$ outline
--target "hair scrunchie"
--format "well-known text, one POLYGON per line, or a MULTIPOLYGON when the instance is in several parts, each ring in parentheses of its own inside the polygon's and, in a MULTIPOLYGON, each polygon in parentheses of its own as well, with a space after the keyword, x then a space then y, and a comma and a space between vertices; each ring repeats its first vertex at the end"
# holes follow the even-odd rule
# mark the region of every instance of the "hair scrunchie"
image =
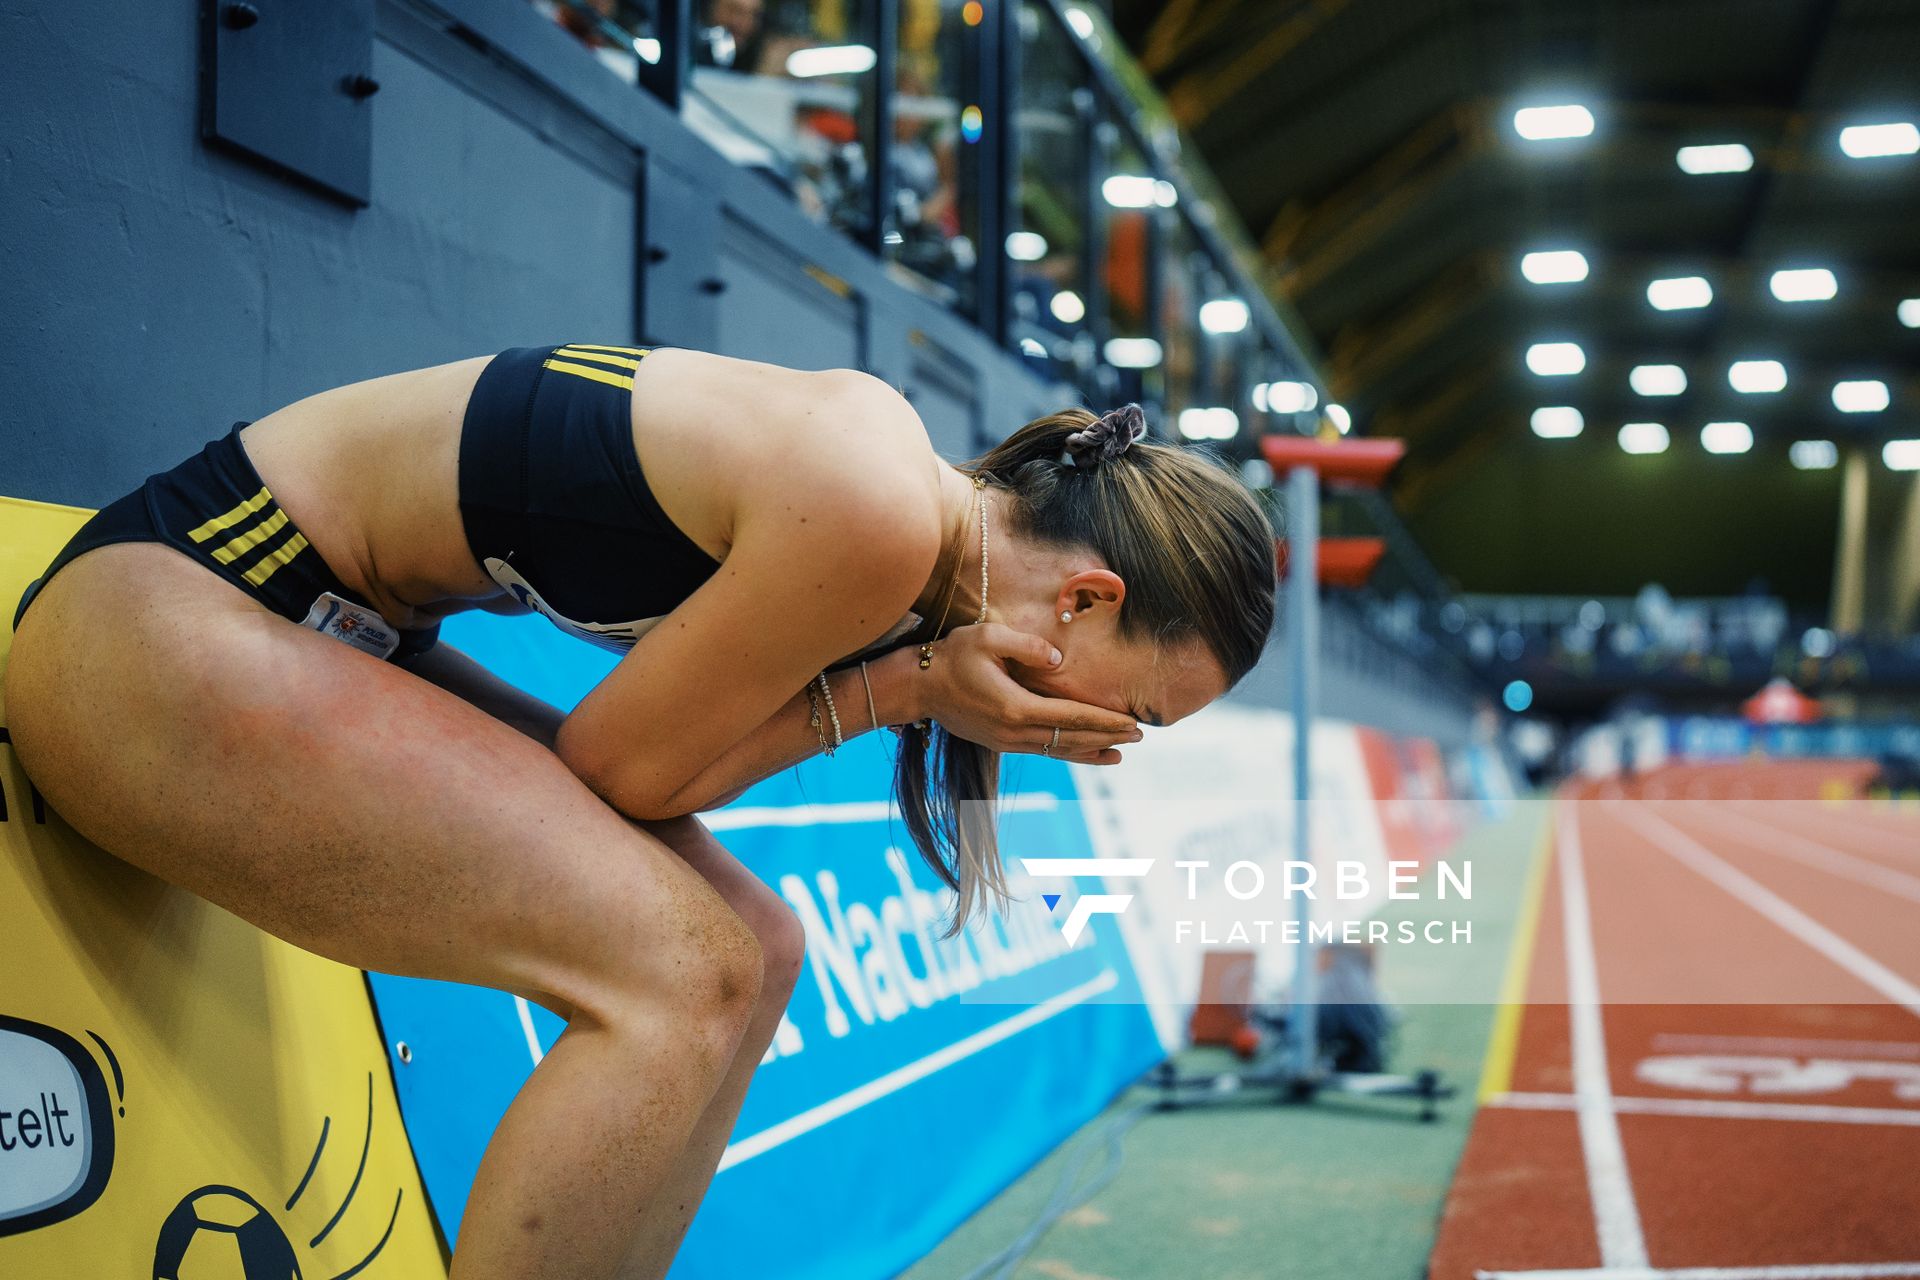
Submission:
POLYGON ((1063 453, 1060 459, 1061 465, 1090 470, 1112 462, 1124 454, 1135 441, 1147 433, 1147 424, 1141 407, 1135 403, 1129 403, 1104 414, 1088 426, 1067 436, 1063 453))

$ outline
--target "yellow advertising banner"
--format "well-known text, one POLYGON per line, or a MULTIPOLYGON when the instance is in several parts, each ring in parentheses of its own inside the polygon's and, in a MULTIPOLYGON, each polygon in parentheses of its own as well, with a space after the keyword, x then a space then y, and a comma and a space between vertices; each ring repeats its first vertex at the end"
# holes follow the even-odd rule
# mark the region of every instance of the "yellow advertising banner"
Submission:
MULTIPOLYGON (((362 974, 269 937, 209 903, 115 859, 78 836, 33 790, 11 749, 0 704, 0 1275, 15 1280, 127 1277, 158 1280, 328 1280, 445 1277, 446 1267, 394 1097, 388 1063, 362 974)), ((13 611, 22 593, 90 512, 0 497, 0 663, 5 664, 13 611)))

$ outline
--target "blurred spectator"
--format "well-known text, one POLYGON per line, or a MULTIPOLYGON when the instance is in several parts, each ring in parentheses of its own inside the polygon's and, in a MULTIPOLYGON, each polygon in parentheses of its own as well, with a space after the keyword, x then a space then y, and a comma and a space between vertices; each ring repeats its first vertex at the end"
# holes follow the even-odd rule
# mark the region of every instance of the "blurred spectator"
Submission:
POLYGON ((771 69, 760 66, 766 49, 763 31, 765 13, 763 0, 705 0, 702 10, 702 30, 693 47, 694 64, 765 73, 771 69))

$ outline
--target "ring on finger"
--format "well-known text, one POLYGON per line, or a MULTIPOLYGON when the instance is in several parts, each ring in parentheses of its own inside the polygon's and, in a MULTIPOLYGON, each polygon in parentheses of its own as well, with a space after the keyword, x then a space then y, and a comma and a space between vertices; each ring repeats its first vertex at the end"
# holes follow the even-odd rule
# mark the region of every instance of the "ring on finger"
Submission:
POLYGON ((1051 757, 1058 747, 1061 731, 1061 727, 1055 727, 1049 742, 1042 750, 1042 755, 1051 757))

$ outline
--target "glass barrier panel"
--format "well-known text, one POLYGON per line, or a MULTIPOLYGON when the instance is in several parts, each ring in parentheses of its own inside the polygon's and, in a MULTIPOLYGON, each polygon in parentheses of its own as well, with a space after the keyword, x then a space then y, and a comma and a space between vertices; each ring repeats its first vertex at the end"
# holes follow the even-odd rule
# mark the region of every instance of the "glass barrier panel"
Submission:
POLYGON ((873 46, 876 0, 693 0, 692 63, 682 106, 684 122, 734 163, 759 172, 790 193, 809 218, 854 235, 864 233, 868 223, 877 54, 873 46))
POLYGON ((1045 4, 1024 0, 1017 14, 1020 45, 1018 99, 1015 134, 1019 170, 1013 220, 1004 249, 1008 258, 1014 332, 1020 351, 1046 375, 1069 381, 1092 361, 1086 303, 1086 237, 1088 175, 1087 118, 1091 102, 1087 68, 1072 34, 1045 4))
POLYGON ((1177 427, 1182 413, 1201 406, 1197 398, 1200 354, 1198 317, 1200 299, 1195 270, 1203 263, 1197 240, 1184 218, 1174 211, 1163 212, 1163 245, 1159 286, 1166 425, 1170 430, 1177 427))
POLYGON ((661 48, 655 33, 652 4, 634 0, 529 0, 530 6, 568 32, 614 74, 631 84, 638 84, 640 63, 658 63, 661 48))
POLYGON ((1251 335, 1251 316, 1246 301, 1237 295, 1217 262, 1203 254, 1197 270, 1199 294, 1199 377, 1194 396, 1206 409, 1207 442, 1231 456, 1239 457, 1248 438, 1249 396, 1243 380, 1247 342, 1251 335))
POLYGON ((1110 123, 1102 127, 1104 165, 1094 205, 1096 216, 1104 219, 1103 295, 1106 313, 1099 332, 1103 341, 1102 364, 1111 370, 1109 398, 1118 403, 1161 399, 1161 345, 1153 331, 1152 272, 1153 221, 1162 202, 1161 189, 1172 190, 1158 180, 1145 154, 1123 130, 1110 123))
POLYGON ((984 127, 976 67, 984 13, 983 0, 901 0, 894 103, 893 195, 882 240, 887 261, 908 269, 902 282, 927 290, 968 317, 978 314, 974 295, 980 211, 980 167, 973 157, 984 127))

